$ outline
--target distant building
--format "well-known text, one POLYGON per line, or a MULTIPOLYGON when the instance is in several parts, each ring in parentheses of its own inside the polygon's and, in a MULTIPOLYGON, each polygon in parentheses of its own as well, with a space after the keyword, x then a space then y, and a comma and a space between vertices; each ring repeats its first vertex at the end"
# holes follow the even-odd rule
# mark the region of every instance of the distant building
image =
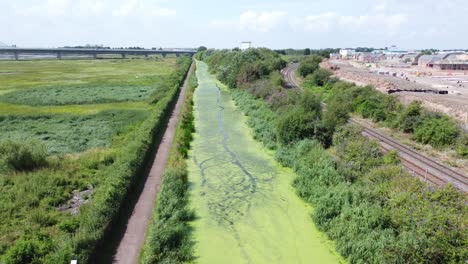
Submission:
POLYGON ((458 60, 439 60, 441 61, 434 62, 433 67, 434 69, 443 70, 457 70, 468 71, 468 61, 458 60))
POLYGON ((243 41, 245 42, 241 42, 240 47, 241 50, 246 50, 252 48, 252 42, 251 42, 243 41))
POLYGON ((419 57, 418 61, 418 65, 421 66, 431 68, 433 68, 435 62, 437 62, 443 59, 444 55, 440 55, 436 54, 438 55, 423 55, 419 57))
POLYGON ((437 69, 438 70, 457 70, 468 71, 468 53, 462 52, 456 52, 450 53, 444 52, 434 55, 421 55, 418 61, 418 65, 420 66, 437 69))
POLYGON ((356 54, 356 51, 353 49, 345 48, 347 49, 340 49, 339 53, 340 53, 342 59, 346 59, 350 58, 356 54))
POLYGON ((384 56, 386 55, 369 52, 359 52, 354 55, 354 60, 355 58, 358 62, 359 61, 367 63, 375 63, 379 61, 383 60, 387 57, 384 56))

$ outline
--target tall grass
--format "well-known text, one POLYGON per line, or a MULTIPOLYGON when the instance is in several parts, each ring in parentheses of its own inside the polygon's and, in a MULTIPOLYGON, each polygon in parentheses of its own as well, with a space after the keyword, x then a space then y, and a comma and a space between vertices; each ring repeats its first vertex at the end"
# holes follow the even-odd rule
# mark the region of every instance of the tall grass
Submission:
POLYGON ((113 137, 119 134, 123 134, 127 131, 141 123, 148 115, 145 111, 125 110, 106 110, 93 115, 81 115, 59 114, 27 116, 19 116, 13 115, 0 117, 0 140, 8 140, 23 141, 33 139, 40 142, 46 146, 49 154, 62 154, 82 152, 94 148, 110 147, 113 137))

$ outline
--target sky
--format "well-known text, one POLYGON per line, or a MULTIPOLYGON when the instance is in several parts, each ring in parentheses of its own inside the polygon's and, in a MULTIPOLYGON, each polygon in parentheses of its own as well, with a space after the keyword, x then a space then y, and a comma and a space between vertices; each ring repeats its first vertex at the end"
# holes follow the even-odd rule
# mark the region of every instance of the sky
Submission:
POLYGON ((25 47, 51 47, 93 44, 116 47, 138 46, 147 48, 156 47, 197 47, 202 45, 212 48, 232 48, 238 46, 241 41, 251 41, 256 47, 283 48, 304 48, 387 47, 394 45, 406 49, 436 48, 441 49, 468 48, 468 18, 468 0, 286 0, 237 0, 233 1, 209 0, 188 1, 176 0, 0 0, 0 42, 25 47))

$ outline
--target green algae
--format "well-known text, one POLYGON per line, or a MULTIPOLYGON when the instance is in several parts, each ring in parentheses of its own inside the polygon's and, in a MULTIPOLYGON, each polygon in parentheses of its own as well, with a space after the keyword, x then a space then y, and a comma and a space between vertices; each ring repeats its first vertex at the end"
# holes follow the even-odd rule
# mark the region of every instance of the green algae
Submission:
POLYGON ((189 163, 189 179, 191 183, 191 204, 197 214, 197 220, 193 223, 194 229, 196 263, 338 263, 343 261, 333 248, 332 244, 317 230, 310 217, 311 208, 298 198, 291 186, 294 174, 291 170, 282 167, 274 161, 272 155, 254 140, 246 123, 246 118, 234 104, 227 88, 220 84, 208 72, 207 64, 197 61, 197 75, 199 86, 194 95, 195 109, 194 107, 196 129, 189 163))

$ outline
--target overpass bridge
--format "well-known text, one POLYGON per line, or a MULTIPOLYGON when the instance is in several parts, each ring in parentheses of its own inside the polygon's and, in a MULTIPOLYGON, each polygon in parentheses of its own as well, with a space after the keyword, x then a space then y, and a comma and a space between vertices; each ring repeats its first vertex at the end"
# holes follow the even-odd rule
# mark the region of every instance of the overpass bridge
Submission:
POLYGON ((5 47, 0 47, 0 55, 14 55, 15 60, 19 60, 21 55, 48 55, 55 54, 58 59, 62 59, 62 56, 69 55, 84 55, 93 56, 93 58, 97 58, 98 55, 120 55, 124 59, 128 55, 142 55, 146 57, 150 55, 160 55, 164 57, 167 55, 174 55, 178 57, 184 55, 193 56, 197 52, 196 49, 149 49, 122 49, 78 48, 27 48, 5 47))

